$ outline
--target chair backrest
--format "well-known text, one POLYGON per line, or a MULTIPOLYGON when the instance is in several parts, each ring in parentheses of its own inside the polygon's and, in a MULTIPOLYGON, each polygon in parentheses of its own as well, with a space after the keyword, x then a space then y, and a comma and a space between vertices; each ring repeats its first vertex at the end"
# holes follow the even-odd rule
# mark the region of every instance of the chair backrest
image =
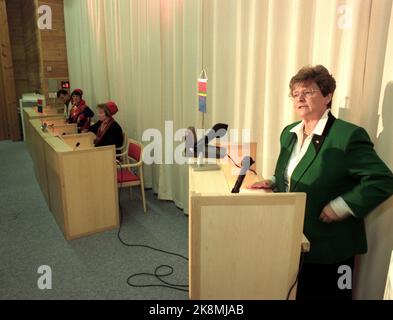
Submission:
POLYGON ((117 150, 121 151, 123 153, 125 151, 126 151, 128 141, 127 140, 127 135, 125 131, 124 130, 122 135, 123 137, 123 142, 121 147, 117 148, 117 150))
POLYGON ((143 148, 142 144, 134 140, 130 139, 128 141, 128 157, 131 158, 136 161, 139 162, 141 161, 143 148))
POLYGON ((122 147, 122 151, 125 151, 126 150, 128 141, 127 140, 127 135, 125 131, 123 133, 123 143, 121 149, 122 147))

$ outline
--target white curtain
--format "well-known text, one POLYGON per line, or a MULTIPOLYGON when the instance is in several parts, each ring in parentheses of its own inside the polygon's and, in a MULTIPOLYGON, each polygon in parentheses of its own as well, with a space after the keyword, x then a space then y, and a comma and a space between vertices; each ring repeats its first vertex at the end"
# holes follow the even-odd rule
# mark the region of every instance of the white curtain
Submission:
MULTIPOLYGON (((68 0, 64 2, 70 78, 72 87, 83 87, 87 102, 92 106, 110 99, 116 101, 120 108, 117 119, 131 139, 141 140, 144 130, 155 127, 164 133, 165 121, 173 121, 173 131, 196 124, 197 113, 196 81, 201 67, 200 58, 200 40, 202 36, 199 31, 201 7, 199 1, 119 0, 98 0, 78 1, 68 0)), ((158 194, 160 199, 175 201, 176 205, 187 210, 187 167, 179 165, 156 165, 145 168, 146 187, 152 187, 158 194)))
MULTIPOLYGON (((288 82, 300 67, 310 64, 323 64, 334 74, 338 86, 333 103, 333 111, 335 115, 365 127, 377 145, 378 153, 393 168, 393 155, 390 150, 393 131, 386 126, 393 122, 387 106, 393 105, 393 29, 392 0, 104 0, 65 0, 64 4, 70 77, 72 88, 83 87, 87 102, 92 106, 112 98, 121 107, 117 119, 131 138, 140 140, 144 131, 149 128, 157 128, 163 132, 165 121, 173 121, 175 130, 192 126, 202 127, 202 118, 197 109, 197 79, 202 68, 206 68, 209 80, 208 111, 203 122, 206 130, 216 122, 227 122, 231 128, 251 130, 251 140, 258 143, 257 170, 266 177, 272 175, 279 150, 279 138, 282 128, 296 119, 288 97, 288 82)), ((371 264, 374 258, 367 257, 360 262, 379 279, 377 285, 369 283, 365 274, 359 274, 358 298, 382 298, 382 285, 388 257, 393 247, 393 232, 382 239, 378 234, 382 227, 393 223, 392 205, 386 205, 376 220, 369 223, 370 246, 378 244, 380 265, 371 264), (367 286, 373 286, 374 290, 370 296, 367 286)), ((160 199, 171 200, 187 212, 187 167, 180 165, 154 165, 145 168, 147 186, 152 187, 160 199)))
MULTIPOLYGON (((365 86, 367 90, 365 94, 362 109, 358 111, 361 116, 361 122, 371 134, 374 139, 376 151, 392 170, 393 168, 393 150, 392 146, 393 136, 393 32, 393 12, 380 7, 379 16, 373 15, 371 34, 380 34, 381 39, 370 37, 368 65, 366 67, 365 86)), ((374 211, 366 220, 369 251, 367 255, 359 259, 359 270, 356 281, 357 286, 356 297, 360 299, 381 299, 385 288, 390 258, 389 257, 393 249, 393 196, 374 211)))

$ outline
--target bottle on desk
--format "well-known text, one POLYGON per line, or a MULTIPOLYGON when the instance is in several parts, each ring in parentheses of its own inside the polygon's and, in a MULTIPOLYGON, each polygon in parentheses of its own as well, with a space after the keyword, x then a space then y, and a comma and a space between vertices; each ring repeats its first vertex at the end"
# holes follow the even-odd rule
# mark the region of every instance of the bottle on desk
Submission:
POLYGON ((37 112, 39 113, 43 113, 43 101, 42 99, 38 99, 37 102, 37 112))

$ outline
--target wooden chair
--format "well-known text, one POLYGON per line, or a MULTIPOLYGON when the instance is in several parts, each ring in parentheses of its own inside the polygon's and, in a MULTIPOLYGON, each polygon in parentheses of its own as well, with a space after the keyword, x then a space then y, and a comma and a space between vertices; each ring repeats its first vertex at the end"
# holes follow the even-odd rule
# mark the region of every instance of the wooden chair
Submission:
POLYGON ((116 156, 121 157, 126 157, 127 161, 126 163, 120 164, 117 173, 117 178, 119 187, 130 187, 131 193, 132 197, 132 187, 139 186, 141 187, 142 200, 143 204, 144 212, 148 212, 147 211, 144 186, 142 153, 143 153, 143 145, 135 140, 128 139, 128 149, 123 153, 116 156), (138 173, 136 175, 131 169, 137 169, 138 173))
POLYGON ((124 130, 123 135, 123 144, 121 147, 117 148, 116 149, 116 153, 119 152, 119 155, 117 155, 117 158, 123 161, 121 162, 124 164, 128 163, 127 162, 127 148, 128 140, 126 132, 124 130))

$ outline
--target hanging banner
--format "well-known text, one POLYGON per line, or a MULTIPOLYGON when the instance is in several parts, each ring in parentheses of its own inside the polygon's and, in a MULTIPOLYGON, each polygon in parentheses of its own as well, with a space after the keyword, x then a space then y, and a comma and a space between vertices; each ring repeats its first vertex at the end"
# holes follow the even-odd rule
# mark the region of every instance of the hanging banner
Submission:
POLYGON ((206 113, 207 111, 207 88, 208 80, 207 75, 205 70, 203 70, 200 75, 200 77, 198 80, 198 90, 199 108, 199 112, 206 113))

